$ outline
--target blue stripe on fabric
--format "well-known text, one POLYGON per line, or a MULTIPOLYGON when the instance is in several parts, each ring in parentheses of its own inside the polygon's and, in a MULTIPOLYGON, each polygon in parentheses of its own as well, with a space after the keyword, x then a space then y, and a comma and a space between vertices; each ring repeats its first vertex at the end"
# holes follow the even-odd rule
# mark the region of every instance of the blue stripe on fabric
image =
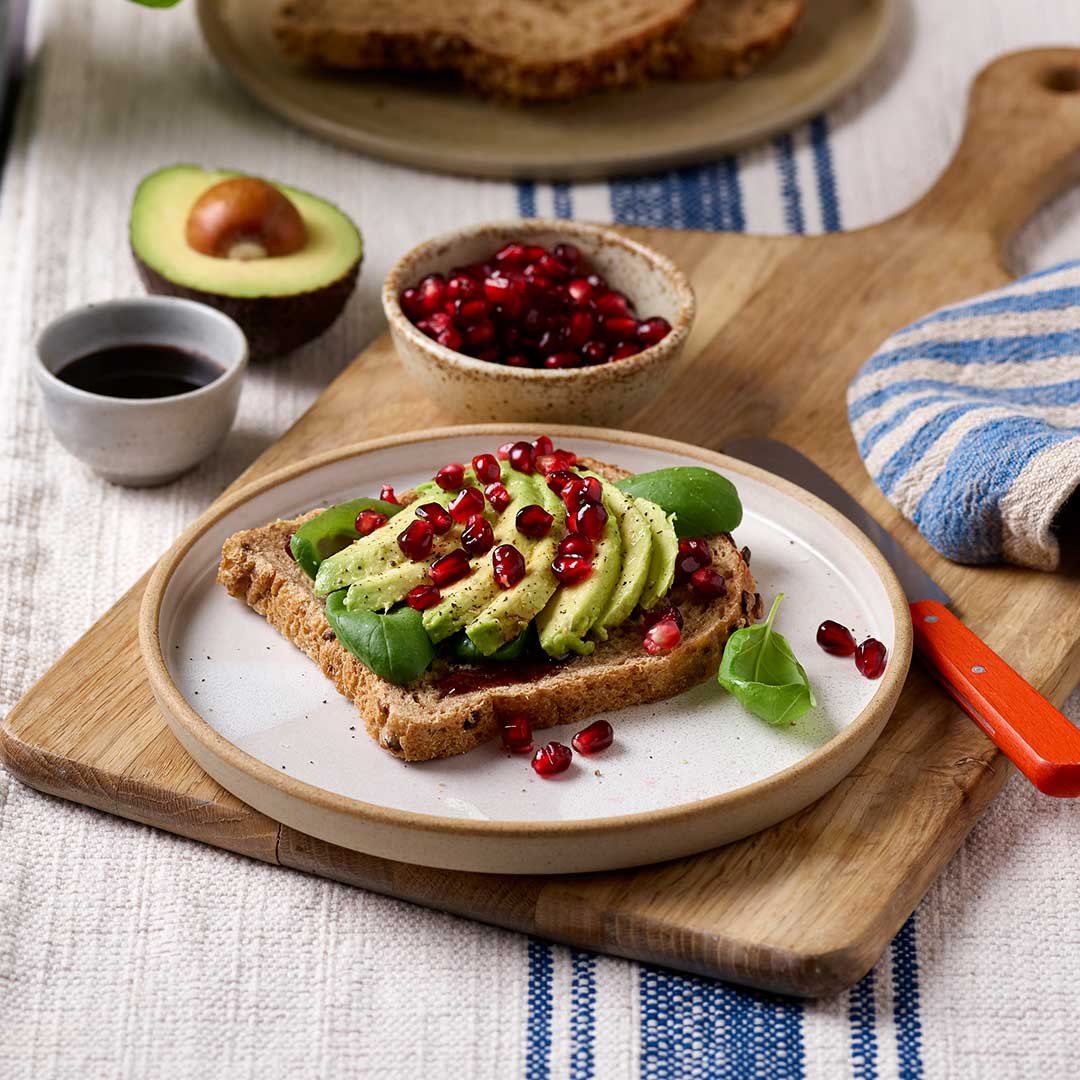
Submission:
POLYGON ((737 160, 729 156, 711 165, 676 170, 668 173, 631 180, 617 180, 610 183, 610 196, 613 219, 618 223, 648 226, 710 230, 744 231, 745 217, 737 160))
POLYGON ((934 547, 947 557, 970 564, 999 560, 1003 542, 1000 501, 1032 458, 1048 448, 1076 437, 1075 432, 1051 428, 1044 421, 1022 416, 992 419, 961 438, 951 454, 945 467, 926 491, 912 516, 912 521, 934 547))
POLYGON ((921 1049, 922 1033, 919 1011, 919 999, 918 964, 916 948, 916 916, 913 912, 891 943, 893 974, 894 1019, 900 1080, 921 1080, 924 1074, 921 1049))
POLYGON ((814 159, 819 199, 821 207, 823 228, 827 232, 839 231, 841 227, 836 181, 829 138, 828 120, 822 115, 813 119, 810 123, 811 148, 814 159))
POLYGON ((851 1030, 851 1055, 852 1073, 854 1080, 878 1080, 877 1060, 876 1007, 875 994, 875 973, 872 969, 861 981, 849 991, 848 1017, 851 1030))
POLYGON ((700 1077, 712 1080, 802 1080, 805 1074, 803 1039, 803 1011, 800 1003, 695 977, 685 976, 643 965, 640 969, 640 1076, 649 1080, 679 1080, 686 1077, 700 1077))
POLYGON ((1035 293, 1003 296, 973 301, 967 304, 935 312, 916 321, 904 329, 901 333, 931 325, 935 325, 966 318, 1015 313, 1026 313, 1051 310, 1064 310, 1080 304, 1080 286, 1066 286, 1035 293))
POLYGON ((518 182, 517 191, 518 212, 520 216, 526 218, 537 216, 536 184, 530 181, 518 182))
POLYGON ((893 454, 873 478, 883 493, 888 496, 903 477, 922 457, 931 446, 960 418, 972 411, 986 407, 985 403, 961 404, 946 410, 931 419, 916 432, 913 437, 893 454))
POLYGON ((596 991, 596 958, 592 953, 574 950, 571 954, 572 968, 570 1030, 571 1039, 570 1062, 570 1080, 593 1080, 595 1073, 594 1059, 596 991))
POLYGON ((550 1074, 550 1064, 552 1041, 551 1029, 553 1005, 552 983, 554 966, 552 945, 530 937, 528 944, 528 983, 525 1076, 526 1080, 547 1080, 550 1074))
POLYGON ((554 213, 557 218, 567 219, 572 217, 572 189, 568 183, 560 182, 552 185, 554 213))
POLYGON ((777 155, 777 165, 780 176, 781 192, 785 224, 788 232, 796 234, 805 234, 805 221, 802 204, 801 191, 799 187, 793 139, 790 133, 784 133, 773 140, 777 155))

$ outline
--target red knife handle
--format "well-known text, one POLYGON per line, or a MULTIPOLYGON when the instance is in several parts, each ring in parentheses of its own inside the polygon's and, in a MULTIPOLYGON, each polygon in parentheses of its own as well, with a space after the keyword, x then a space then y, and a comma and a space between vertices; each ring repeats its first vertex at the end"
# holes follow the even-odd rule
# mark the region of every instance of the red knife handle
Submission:
POLYGON ((946 608, 935 601, 919 601, 911 604, 915 647, 937 680, 1038 790, 1048 795, 1070 797, 1080 795, 1080 731, 946 608))

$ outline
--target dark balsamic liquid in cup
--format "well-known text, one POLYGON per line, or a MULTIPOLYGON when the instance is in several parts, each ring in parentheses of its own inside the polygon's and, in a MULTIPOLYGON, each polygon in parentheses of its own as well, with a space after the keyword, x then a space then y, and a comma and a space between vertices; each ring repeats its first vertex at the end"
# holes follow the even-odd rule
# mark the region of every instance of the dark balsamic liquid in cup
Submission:
POLYGON ((57 378, 74 387, 93 394, 130 399, 160 398, 188 393, 202 388, 225 373, 222 366, 199 354, 169 345, 140 344, 112 346, 69 361, 55 372, 57 378))

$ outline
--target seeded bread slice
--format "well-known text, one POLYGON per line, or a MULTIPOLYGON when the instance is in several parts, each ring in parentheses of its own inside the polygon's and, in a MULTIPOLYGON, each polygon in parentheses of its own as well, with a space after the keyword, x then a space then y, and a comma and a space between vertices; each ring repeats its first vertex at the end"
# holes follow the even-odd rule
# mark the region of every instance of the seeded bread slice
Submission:
POLYGON ((683 22, 699 0, 438 0, 284 0, 275 13, 273 31, 285 57, 310 66, 356 70, 453 71, 484 94, 518 100, 557 100, 574 98, 597 89, 627 86, 643 81, 655 59, 651 47, 683 22))
MULTIPOLYGON (((411 762, 461 754, 497 735, 501 719, 520 710, 528 713, 534 730, 577 721, 601 712, 671 697, 716 675, 725 642, 734 631, 762 617, 761 601, 746 559, 726 533, 711 540, 715 565, 728 581, 727 594, 706 606, 693 601, 686 586, 674 588, 670 598, 679 605, 684 617, 683 640, 671 653, 651 656, 644 652, 641 620, 633 615, 590 655, 559 664, 533 681, 445 695, 438 684, 450 669, 439 659, 421 679, 402 688, 377 677, 338 642, 326 618, 324 602, 314 596, 310 580, 287 552, 289 539, 298 526, 320 511, 314 510, 303 517, 238 532, 225 541, 217 579, 232 595, 242 599, 286 638, 308 655, 343 694, 355 703, 370 735, 392 754, 411 762)), ((612 480, 626 474, 591 461, 590 466, 612 480)))

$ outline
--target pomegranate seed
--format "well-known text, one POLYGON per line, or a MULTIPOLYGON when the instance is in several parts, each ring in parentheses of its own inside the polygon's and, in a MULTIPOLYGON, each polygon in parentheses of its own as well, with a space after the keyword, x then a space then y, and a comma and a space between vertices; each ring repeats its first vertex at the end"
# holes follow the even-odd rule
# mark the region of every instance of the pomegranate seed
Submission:
POLYGON ((508 456, 509 463, 513 469, 528 474, 533 472, 535 454, 532 444, 524 441, 518 441, 511 446, 508 456))
POLYGON ((469 575, 472 569, 468 556, 464 550, 457 548, 438 558, 428 568, 428 574, 437 587, 444 588, 449 586, 469 575))
POLYGON ((494 533, 491 525, 482 515, 478 514, 471 518, 461 536, 461 545, 470 556, 477 556, 485 554, 492 548, 494 542, 494 533))
POLYGON ((502 741, 505 748, 512 753, 526 753, 532 750, 533 744, 531 725, 528 716, 523 713, 518 713, 500 721, 500 728, 502 741))
MULTIPOLYGON (((547 487, 554 493, 561 496, 565 488, 569 485, 580 482, 581 478, 566 469, 558 468, 547 473, 547 487)), ((550 456, 555 460, 553 455, 550 456)))
POLYGON ((388 484, 382 484, 379 497, 380 501, 388 502, 389 503, 399 505, 399 503, 392 486, 388 484))
POLYGON ((530 363, 528 357, 523 354, 512 354, 503 361, 509 366, 514 367, 529 367, 530 363))
POLYGON ((653 624, 646 633, 643 644, 646 652, 652 655, 669 652, 681 642, 681 629, 673 619, 664 618, 653 624))
POLYGON ((513 242, 507 244, 496 252, 492 261, 503 268, 522 268, 528 261, 525 245, 513 242))
POLYGON ((525 246, 525 251, 526 261, 533 264, 537 263, 540 259, 544 257, 547 253, 543 247, 536 245, 525 246))
POLYGON ((472 298, 456 301, 454 314, 459 324, 463 326, 472 326, 487 318, 490 312, 489 305, 484 299, 472 298))
POLYGON ((429 314, 441 311, 446 299, 446 283, 441 274, 431 274, 422 279, 417 288, 420 305, 423 311, 429 314))
POLYGON ((490 454, 479 454, 472 459, 472 468, 479 482, 489 484, 498 481, 501 475, 501 469, 497 458, 490 454))
POLYGON ((437 485, 445 491, 450 492, 460 490, 464 485, 464 478, 465 466, 460 463, 450 463, 439 469, 434 478, 437 485))
POLYGON ((517 530, 524 535, 533 538, 541 538, 548 535, 552 527, 554 519, 552 515, 536 504, 531 504, 518 511, 515 520, 517 530))
POLYGON ((582 486, 580 487, 579 499, 581 503, 602 504, 602 499, 603 491, 601 482, 595 477, 586 477, 581 479, 582 486))
POLYGON ((515 444, 514 442, 508 442, 503 444, 497 449, 496 456, 501 460, 508 460, 511 450, 515 444))
POLYGON ((450 503, 448 509, 451 516, 455 521, 462 523, 466 522, 475 515, 483 513, 485 502, 483 493, 475 487, 466 487, 460 491, 450 503))
POLYGON ((640 353, 642 350, 641 346, 635 343, 625 342, 616 346, 613 350, 608 361, 614 362, 640 353))
POLYGON ((504 304, 510 302, 516 294, 513 284, 505 277, 496 275, 486 278, 483 284, 483 291, 487 298, 494 304, 504 304))
POLYGON ((552 455, 554 451, 554 444, 548 435, 541 435, 532 441, 532 446, 536 456, 541 456, 552 455))
POLYGON ((606 509, 602 504, 590 504, 582 505, 573 516, 573 525, 572 532, 581 533, 589 539, 595 541, 599 540, 603 535, 608 516, 606 509))
POLYGON ((605 293, 610 291, 607 281, 603 276, 595 273, 590 273, 586 275, 586 279, 594 290, 605 293))
POLYGON ((694 573, 701 569, 711 566, 712 562, 712 552, 707 542, 702 539, 685 539, 680 541, 675 564, 675 579, 677 583, 682 583, 690 579, 694 573))
POLYGON ((412 521, 397 537, 397 543, 402 552, 413 561, 420 561, 427 558, 431 551, 434 535, 434 529, 430 523, 418 518, 412 521))
POLYGON ((495 327, 493 322, 486 318, 473 325, 467 327, 464 333, 465 339, 469 345, 476 347, 486 347, 495 340, 495 327))
POLYGON ((705 602, 726 594, 726 582, 722 575, 710 567, 706 567, 697 570, 690 576, 690 583, 696 598, 705 602))
POLYGON ((578 458, 576 453, 559 448, 555 448, 554 455, 561 460, 561 467, 568 468, 577 464, 578 458))
POLYGON ((572 737, 572 747, 580 753, 588 755, 600 752, 610 747, 614 739, 614 732, 610 723, 600 718, 577 733, 572 737))
POLYGON ((558 469, 560 463, 558 458, 553 454, 546 454, 535 457, 534 462, 534 468, 536 472, 546 477, 552 472, 558 469))
POLYGON ((454 351, 461 351, 463 343, 461 334, 454 328, 450 327, 438 333, 435 337, 435 341, 440 345, 454 351))
POLYGON ((422 318, 425 313, 419 291, 415 288, 406 288, 399 296, 399 303, 404 313, 411 321, 415 322, 422 318))
POLYGON ((683 616, 679 608, 673 604, 669 603, 655 607, 643 614, 643 626, 647 630, 661 621, 672 621, 681 630, 684 624, 683 616))
POLYGON ((418 585, 410 590, 406 595, 406 604, 415 610, 422 611, 434 606, 440 602, 441 598, 440 590, 435 585, 418 585))
POLYGON ((584 278, 576 278, 567 284, 567 293, 572 303, 579 306, 583 306, 591 300, 594 291, 592 285, 584 278))
POLYGON ((702 565, 711 565, 712 559, 712 551, 708 541, 703 538, 685 538, 678 541, 678 550, 680 554, 693 553, 697 555, 702 561, 702 565))
POLYGON ((575 268, 579 266, 582 261, 582 253, 576 246, 570 243, 559 243, 553 248, 552 253, 559 261, 571 268, 575 268))
POLYGON ((524 577, 526 570, 526 565, 524 557, 513 545, 504 544, 495 548, 492 552, 493 573, 497 584, 503 589, 510 589, 524 577))
POLYGON ((593 542, 586 537, 579 534, 569 534, 560 540, 557 550, 560 555, 570 555, 579 556, 591 560, 595 550, 593 542))
POLYGON ((644 346, 649 347, 658 343, 671 331, 671 327, 667 320, 661 317, 653 317, 638 323, 636 330, 637 338, 644 346))
POLYGON ((451 316, 443 312, 436 312, 429 317, 427 321, 431 334, 435 336, 446 331, 455 329, 451 316))
POLYGON ((448 276, 446 295, 449 300, 458 302, 476 299, 484 293, 480 284, 472 277, 462 271, 455 271, 448 276))
POLYGON ((569 768, 573 756, 570 748, 557 742, 550 742, 543 747, 537 750, 532 760, 532 767, 537 774, 545 778, 557 775, 569 768))
POLYGON ((559 370, 581 366, 581 358, 577 353, 569 352, 557 352, 545 356, 543 366, 548 369, 559 370))
POLYGON ((561 328, 549 329, 542 334, 536 344, 537 351, 543 354, 550 354, 559 350, 560 345, 563 339, 561 328))
POLYGON ((828 653, 835 656, 851 656, 856 650, 856 642, 850 630, 834 620, 825 620, 819 625, 816 636, 816 641, 821 648, 828 653))
MULTIPOLYGON (((524 307, 524 297, 515 287, 504 301, 495 305, 494 312, 497 317, 503 320, 515 320, 519 318, 524 307)), ((515 334, 519 332, 517 327, 513 327, 515 334)))
POLYGON ((525 311, 521 321, 521 327, 524 334, 531 339, 539 338, 547 327, 547 318, 542 311, 535 307, 531 307, 525 311))
MULTIPOLYGON (((617 318, 631 318, 631 309, 628 299, 621 293, 613 290, 609 290, 594 297, 594 302, 597 312, 606 319, 617 318)), ((631 332, 632 334, 636 329, 636 321, 631 332)))
POLYGON ((369 509, 360 511, 354 522, 355 531, 362 536, 369 535, 387 522, 388 516, 383 513, 369 509))
POLYGON ((453 520, 446 508, 436 502, 428 502, 417 508, 416 513, 417 517, 426 521, 430 524, 437 535, 444 535, 452 528, 453 520))
POLYGON ((485 489, 485 496, 493 509, 500 513, 509 505, 511 498, 505 486, 501 482, 496 482, 488 485, 485 489))
POLYGON ((886 668, 887 651, 884 645, 876 639, 871 637, 864 640, 855 651, 855 664, 860 673, 869 679, 878 679, 886 668))
POLYGON ((624 342, 636 336, 637 322, 632 317, 610 317, 605 319, 602 328, 603 335, 608 341, 617 342, 624 342))
POLYGON ((558 258, 552 254, 545 254, 539 259, 537 264, 540 271, 555 281, 564 281, 570 278, 572 274, 572 268, 564 263, 558 258))
POLYGON ((592 560, 575 554, 557 554, 551 564, 551 569, 554 575, 562 584, 571 585, 576 584, 586 579, 592 572, 592 560))
POLYGON ((564 483, 560 496, 566 508, 568 518, 572 518, 582 504, 581 493, 584 488, 584 479, 572 473, 572 479, 564 483))
POLYGON ((581 348, 589 341, 595 325, 595 321, 592 315, 586 311, 578 311, 571 316, 567 324, 566 338, 568 343, 576 348, 581 348))

